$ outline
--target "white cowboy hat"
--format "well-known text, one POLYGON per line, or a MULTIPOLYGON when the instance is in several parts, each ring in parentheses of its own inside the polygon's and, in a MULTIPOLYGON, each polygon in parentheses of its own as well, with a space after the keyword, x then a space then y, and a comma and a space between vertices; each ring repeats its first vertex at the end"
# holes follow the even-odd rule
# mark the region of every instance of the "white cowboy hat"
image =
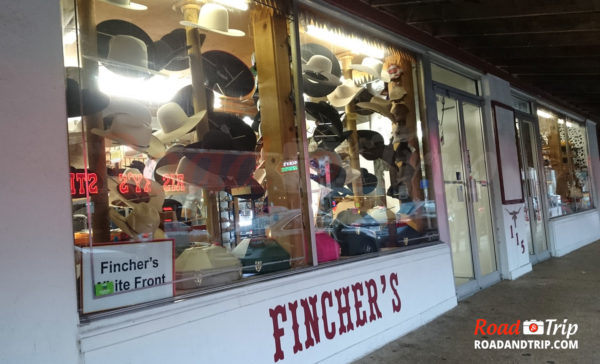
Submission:
POLYGON ((205 30, 228 36, 240 37, 246 35, 243 31, 229 28, 229 18, 227 9, 219 4, 208 3, 203 5, 199 13, 198 22, 194 23, 189 21, 180 21, 180 24, 185 26, 199 28, 205 30))
POLYGON ((111 35, 108 46, 108 53, 106 58, 95 57, 91 56, 83 56, 89 59, 98 61, 105 65, 109 70, 123 75, 135 77, 149 77, 155 75, 166 75, 148 67, 148 53, 147 44, 142 40, 130 35, 111 35))
POLYGON ((127 217, 124 217, 114 209, 109 209, 109 216, 112 222, 125 233, 135 240, 142 234, 153 234, 153 238, 155 239, 164 237, 164 232, 159 228, 160 222, 160 214, 155 208, 147 204, 140 204, 131 210, 127 217))
POLYGON ((100 0, 103 2, 123 8, 129 9, 132 10, 147 10, 147 6, 140 4, 131 2, 128 0, 100 0))
POLYGON ((354 82, 350 79, 344 81, 344 83, 336 88, 333 92, 326 96, 330 104, 336 107, 342 107, 346 105, 360 92, 361 88, 355 86, 354 82))
POLYGON ((349 68, 359 71, 364 72, 372 76, 377 80, 381 79, 385 81, 386 76, 382 72, 383 66, 383 62, 378 59, 370 57, 365 57, 360 64, 351 64, 349 68))
POLYGON ((309 82, 327 86, 339 86, 341 83, 340 78, 332 73, 332 61, 328 57, 318 54, 312 56, 307 62, 307 63, 302 66, 304 79, 309 82))
POLYGON ((118 181, 111 177, 107 178, 107 185, 111 201, 120 201, 130 207, 134 208, 138 205, 143 204, 148 204, 153 207, 158 211, 162 211, 162 207, 165 199, 165 193, 162 185, 153 180, 145 179, 140 171, 134 168, 127 168, 122 174, 122 176, 118 181), (142 202, 138 200, 143 195, 141 191, 138 193, 131 191, 132 200, 130 196, 123 195, 120 191, 119 187, 123 181, 128 182, 128 187, 135 186, 139 186, 142 190, 146 189, 150 191, 145 192, 149 198, 148 202, 142 202), (137 180, 139 183, 135 184, 137 180))
POLYGON ((170 102, 158 108, 157 113, 157 119, 161 129, 153 135, 163 143, 168 143, 188 133, 202 120, 206 113, 205 109, 190 117, 189 118, 180 105, 175 102, 170 102))
POLYGON ((157 169, 157 173, 160 175, 171 173, 176 181, 188 183, 201 187, 208 190, 217 191, 222 191, 225 187, 225 183, 221 177, 202 168, 185 156, 180 159, 174 173, 172 170, 172 165, 167 165, 157 169), (179 176, 183 176, 183 178, 179 180, 179 176))
POLYGON ((393 121, 394 117, 390 110, 391 110, 392 103, 379 97, 372 97, 370 102, 360 102, 356 104, 358 107, 367 109, 372 110, 388 118, 393 121))
POLYGON ((141 152, 146 153, 153 158, 160 158, 165 152, 165 148, 161 141, 152 135, 152 130, 150 125, 152 117, 148 109, 141 103, 134 100, 119 98, 113 98, 110 105, 103 112, 103 118, 106 122, 110 119, 110 127, 105 130, 94 128, 90 131, 95 134, 106 138, 112 140, 114 145, 126 145, 141 152))

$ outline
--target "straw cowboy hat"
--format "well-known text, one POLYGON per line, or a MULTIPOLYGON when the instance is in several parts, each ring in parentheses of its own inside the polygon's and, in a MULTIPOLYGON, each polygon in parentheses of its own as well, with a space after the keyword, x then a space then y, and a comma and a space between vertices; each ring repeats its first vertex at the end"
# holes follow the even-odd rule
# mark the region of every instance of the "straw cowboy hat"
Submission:
POLYGON ((134 149, 147 154, 153 158, 159 158, 163 156, 165 151, 165 146, 157 138, 152 135, 152 130, 150 125, 152 117, 149 110, 141 103, 137 101, 129 99, 113 97, 108 107, 103 110, 104 129, 93 128, 91 132, 95 134, 111 140, 117 145, 127 145, 134 149))
POLYGON ((159 229, 160 221, 160 216, 158 211, 152 206, 148 204, 138 204, 130 212, 126 218, 113 209, 109 209, 109 216, 112 222, 125 233, 135 240, 139 238, 140 235, 147 234, 153 234, 153 239, 164 238, 165 236, 163 231, 159 229))
POLYGON ((330 72, 334 77, 338 78, 338 84, 328 85, 321 82, 316 82, 309 79, 303 74, 303 89, 304 93, 311 97, 316 98, 324 97, 334 91, 339 84, 339 79, 342 74, 339 61, 329 49, 321 45, 314 43, 308 43, 301 46, 301 55, 303 64, 307 64, 314 55, 325 56, 330 60, 331 66, 330 72))
POLYGON ((401 86, 392 86, 391 89, 389 93, 389 97, 390 101, 395 102, 401 101, 404 97, 408 94, 405 88, 401 86))
POLYGON ((202 286, 222 285, 240 279, 242 265, 240 260, 227 251, 224 247, 211 244, 200 244, 200 245, 188 248, 179 255, 175 261, 176 280, 184 280, 181 282, 177 282, 176 287, 180 289, 187 289, 202 286))
POLYGON ((188 133, 204 118, 207 111, 203 110, 190 117, 188 117, 184 110, 175 102, 170 102, 158 108, 157 113, 157 119, 161 129, 153 135, 163 143, 168 143, 188 133))
POLYGON ((372 97, 370 102, 363 102, 357 103, 357 107, 368 109, 376 112, 390 119, 390 120, 394 120, 394 117, 390 110, 391 110, 392 103, 379 97, 372 97))
POLYGON ((356 86, 352 80, 345 80, 342 85, 338 86, 333 92, 326 96, 328 100, 329 100, 330 104, 336 107, 342 107, 348 104, 362 89, 362 88, 356 86))
POLYGON ((117 181, 114 177, 107 178, 107 184, 111 202, 119 201, 130 207, 134 208, 139 204, 148 204, 155 208, 157 211, 161 211, 165 198, 165 193, 161 184, 153 180, 145 179, 140 171, 135 168, 126 168, 117 181))
POLYGON ((131 10, 136 10, 140 11, 143 10, 147 10, 147 6, 129 1, 130 0, 100 0, 105 3, 106 3, 123 8, 131 10))
POLYGON ((244 97, 252 93, 255 88, 255 79, 253 74, 249 67, 241 60, 230 53, 218 50, 213 50, 202 53, 202 57, 206 87, 220 94, 230 97, 244 97))
POLYGON ((180 21, 180 24, 188 27, 192 27, 217 33, 222 35, 240 37, 246 35, 243 31, 229 28, 229 18, 227 9, 220 5, 212 3, 208 3, 203 5, 199 13, 198 22, 194 23, 189 21, 180 21))

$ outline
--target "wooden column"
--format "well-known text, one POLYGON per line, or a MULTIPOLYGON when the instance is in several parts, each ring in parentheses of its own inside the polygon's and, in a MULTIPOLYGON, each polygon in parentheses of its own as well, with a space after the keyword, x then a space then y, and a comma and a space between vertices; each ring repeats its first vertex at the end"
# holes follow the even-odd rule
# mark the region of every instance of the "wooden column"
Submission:
MULTIPOLYGON (((349 145, 350 164, 352 168, 360 170, 360 165, 357 129, 355 105, 350 103, 345 106, 345 129, 353 132, 348 139, 349 145)), ((354 192, 354 197, 355 206, 358 207, 363 208, 362 180, 359 178, 352 181, 352 189, 354 192)), ((352 79, 352 70, 350 67, 353 57, 352 55, 342 55, 340 58, 344 79, 352 79)))
MULTIPOLYGON (((186 27, 186 44, 190 47, 188 51, 192 79, 193 95, 193 103, 195 112, 207 109, 206 89, 204 85, 204 76, 201 47, 202 43, 201 35, 197 29, 192 27, 186 27)), ((203 202, 206 209, 206 220, 207 230, 213 239, 222 240, 220 218, 218 211, 218 194, 212 191, 203 190, 203 202)), ((200 7, 196 0, 184 0, 175 4, 173 8, 179 8, 183 15, 183 20, 197 24, 200 7)), ((208 123, 206 115, 196 128, 196 132, 197 140, 201 140, 208 130, 208 123)))
MULTIPOLYGON (((254 37, 255 56, 258 74, 258 82, 261 106, 261 116, 263 144, 269 205, 300 210, 301 206, 300 196, 299 175, 298 171, 286 172, 282 173, 281 169, 283 161, 292 160, 298 160, 294 111, 291 97, 292 92, 287 23, 285 16, 274 13, 273 9, 261 6, 256 6, 252 11, 252 22, 254 37)), ((301 233, 283 238, 286 241, 278 241, 281 245, 287 248, 293 258, 300 257, 305 255, 301 233)), ((294 266, 302 262, 294 261, 294 266)))
MULTIPOLYGON (((97 194, 91 195, 92 211, 91 220, 93 243, 110 241, 110 232, 108 195, 107 184, 107 173, 104 138, 90 132, 92 128, 104 129, 102 117, 102 112, 82 117, 83 124, 85 130, 88 155, 88 170, 96 173, 99 181, 99 190, 97 194)), ((81 51, 82 55, 93 57, 97 56, 97 42, 95 12, 95 2, 91 0, 79 0, 77 5, 80 36, 81 51)), ((97 84, 98 66, 97 62, 81 56, 82 68, 79 81, 82 88, 94 90, 98 88, 97 84)))

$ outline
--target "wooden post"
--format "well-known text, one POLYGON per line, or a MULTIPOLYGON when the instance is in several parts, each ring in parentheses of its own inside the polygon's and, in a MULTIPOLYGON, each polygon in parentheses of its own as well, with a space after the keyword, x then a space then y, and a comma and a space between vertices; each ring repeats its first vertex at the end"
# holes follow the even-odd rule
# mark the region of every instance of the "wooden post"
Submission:
MULTIPOLYGON (((291 98, 292 90, 289 60, 289 51, 287 23, 286 19, 283 15, 275 14, 273 9, 261 6, 256 6, 252 11, 252 22, 254 37, 255 56, 258 74, 258 83, 260 92, 262 133, 268 196, 270 206, 284 207, 290 210, 301 208, 299 178, 298 171, 285 172, 281 171, 283 161, 298 159, 298 149, 294 119, 294 111, 291 98)), ((287 248, 293 258, 305 256, 302 234, 282 238, 278 242, 283 246, 287 248)), ((298 261, 293 261, 294 266, 302 263, 298 261)))
MULTIPOLYGON (((92 238, 94 243, 110 241, 109 206, 107 184, 107 171, 104 138, 90 132, 92 128, 104 129, 102 113, 98 113, 81 117, 85 130, 88 155, 88 170, 96 173, 99 181, 104 182, 99 184, 99 190, 97 194, 91 195, 92 211, 92 238)), ((91 0, 78 0, 78 15, 82 55, 93 57, 97 56, 97 42, 95 12, 95 2, 91 0)), ((97 62, 84 57, 80 57, 82 64, 80 79, 81 88, 92 89, 97 89, 97 83, 98 67, 97 62)))
MULTIPOLYGON (((206 90, 204 84, 204 75, 201 48, 202 44, 200 33, 196 28, 190 27, 186 27, 186 44, 191 47, 188 51, 192 79, 193 95, 193 102, 195 113, 203 110, 207 110, 207 105, 206 90)), ((203 199, 206 210, 206 220, 207 230, 213 239, 219 238, 221 241, 221 230, 220 217, 218 211, 218 194, 213 191, 203 190, 203 199)), ((177 3, 173 6, 175 9, 179 8, 183 15, 184 20, 197 24, 200 6, 196 0, 185 0, 177 3)), ((196 135, 198 140, 201 140, 208 130, 208 127, 207 116, 196 126, 196 135)))
MULTIPOLYGON (((360 170, 360 165, 357 128, 355 108, 354 104, 350 103, 345 106, 345 128, 353 132, 348 139, 349 145, 350 164, 352 168, 360 170)), ((363 210, 363 205, 362 180, 359 178, 352 182, 352 189, 354 192, 354 197, 355 206, 363 210)), ((353 57, 352 55, 344 55, 340 57, 344 79, 352 79, 352 70, 350 67, 353 57)))

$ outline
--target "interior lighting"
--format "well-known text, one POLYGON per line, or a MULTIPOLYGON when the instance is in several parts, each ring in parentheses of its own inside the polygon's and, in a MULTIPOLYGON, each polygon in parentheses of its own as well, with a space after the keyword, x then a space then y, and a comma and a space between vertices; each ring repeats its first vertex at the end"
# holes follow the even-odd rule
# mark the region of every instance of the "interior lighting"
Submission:
POLYGON ((244 11, 248 10, 248 2, 245 0, 212 0, 216 3, 235 9, 244 11))
POLYGON ((571 128, 573 125, 571 122, 567 121, 566 124, 567 128, 571 128))
POLYGON ((253 119, 248 116, 244 116, 243 119, 243 120, 247 125, 252 126, 253 122, 253 119))
POLYGON ((553 115, 545 111, 538 109, 537 111, 537 115, 544 118, 552 118, 553 116, 553 115))
POLYGON ((132 98, 147 102, 162 103, 166 103, 182 88, 191 83, 190 77, 164 76, 158 75, 148 78, 135 78, 123 76, 113 72, 100 65, 98 77, 99 90, 111 96, 116 96, 132 98))
POLYGON ((66 45, 74 44, 77 38, 77 36, 75 30, 70 30, 64 34, 63 37, 63 44, 66 45))
POLYGON ((562 124, 560 125, 564 124, 564 120, 562 119, 558 119, 558 124, 562 124))
POLYGON ((383 48, 375 46, 372 43, 366 42, 362 39, 346 35, 336 31, 332 31, 323 26, 323 27, 312 25, 307 25, 306 33, 319 39, 343 48, 349 49, 352 53, 365 55, 371 57, 380 59, 384 57, 385 53, 383 48))

